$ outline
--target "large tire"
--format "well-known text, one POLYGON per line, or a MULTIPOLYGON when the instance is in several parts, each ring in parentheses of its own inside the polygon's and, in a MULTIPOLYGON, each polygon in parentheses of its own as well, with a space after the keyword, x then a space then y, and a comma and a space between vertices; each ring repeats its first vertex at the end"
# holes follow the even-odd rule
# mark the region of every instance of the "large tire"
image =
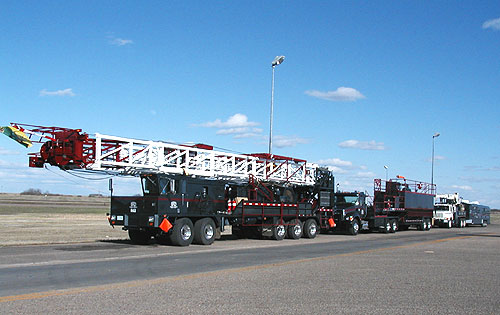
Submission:
POLYGON ((313 219, 309 219, 305 221, 303 235, 305 238, 309 238, 312 239, 316 237, 318 232, 318 227, 317 222, 313 219))
POLYGON ((428 219, 427 222, 427 230, 431 230, 432 226, 432 224, 431 219, 428 219))
POLYGON ((272 238, 279 241, 284 239, 287 233, 286 228, 283 224, 277 224, 272 227, 272 238))
POLYGON ((303 233, 303 228, 302 223, 300 220, 296 219, 288 222, 289 226, 288 225, 287 232, 288 238, 293 239, 298 239, 302 237, 303 233))
POLYGON ((151 234, 149 232, 141 230, 136 230, 132 229, 128 231, 128 232, 130 239, 133 244, 144 245, 148 244, 151 238, 151 234))
POLYGON ((194 229, 194 236, 193 243, 203 245, 210 245, 214 242, 216 234, 216 227, 214 221, 210 218, 203 218, 195 222, 194 229))
POLYGON ((179 246, 189 246, 192 242, 194 237, 192 221, 188 218, 182 218, 176 220, 172 228, 170 236, 170 240, 172 245, 179 246))
POLYGON ((397 232, 398 228, 398 225, 397 220, 392 220, 390 221, 391 229, 390 233, 394 233, 397 232))
POLYGON ((387 220, 384 222, 384 226, 382 228, 382 232, 385 233, 390 233, 391 231, 391 225, 389 220, 387 220))
POLYGON ((358 220, 357 219, 353 219, 353 220, 349 226, 348 229, 348 233, 353 236, 358 235, 360 229, 360 225, 358 220))

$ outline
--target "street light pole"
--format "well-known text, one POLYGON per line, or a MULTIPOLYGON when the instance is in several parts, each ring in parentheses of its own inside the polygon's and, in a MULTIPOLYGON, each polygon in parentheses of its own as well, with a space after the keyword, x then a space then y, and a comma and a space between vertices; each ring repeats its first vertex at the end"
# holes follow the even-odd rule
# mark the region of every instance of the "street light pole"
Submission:
POLYGON ((386 183, 388 179, 388 166, 384 165, 384 167, 386 171, 386 183))
POLYGON ((431 176, 431 188, 433 185, 433 178, 434 162, 434 139, 440 136, 440 133, 435 133, 432 138, 432 159, 431 176))
POLYGON ((273 117, 274 97, 274 86, 275 66, 276 66, 280 64, 284 61, 285 56, 276 56, 272 63, 272 83, 271 98, 270 119, 270 124, 269 145, 269 155, 272 155, 272 137, 273 117))

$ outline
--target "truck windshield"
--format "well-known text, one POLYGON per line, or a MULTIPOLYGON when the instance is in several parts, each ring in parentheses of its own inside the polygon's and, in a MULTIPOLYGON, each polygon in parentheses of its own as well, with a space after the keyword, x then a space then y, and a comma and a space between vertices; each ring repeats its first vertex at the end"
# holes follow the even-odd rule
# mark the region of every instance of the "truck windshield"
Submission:
POLYGON ((160 178, 159 181, 160 186, 160 190, 159 190, 161 195, 165 195, 169 193, 171 193, 175 194, 176 192, 176 188, 175 181, 174 179, 166 178, 160 178))
POLYGON ((448 211, 449 209, 449 207, 444 205, 440 206, 435 206, 434 209, 435 210, 448 211))
POLYGON ((354 206, 359 205, 359 200, 357 196, 338 196, 336 197, 336 201, 335 203, 337 207, 350 207, 354 206))
POLYGON ((146 176, 141 178, 143 190, 144 195, 158 195, 158 186, 157 182, 156 177, 146 176))

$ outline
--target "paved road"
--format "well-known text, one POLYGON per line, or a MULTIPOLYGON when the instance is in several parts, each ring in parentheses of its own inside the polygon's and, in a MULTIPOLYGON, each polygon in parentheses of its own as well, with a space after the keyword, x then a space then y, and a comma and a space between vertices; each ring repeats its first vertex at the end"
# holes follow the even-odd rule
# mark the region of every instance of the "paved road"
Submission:
POLYGON ((280 242, 268 240, 221 240, 210 246, 192 246, 185 248, 156 245, 136 246, 123 242, 106 242, 48 246, 0 247, 0 313, 38 313, 42 312, 89 313, 225 313, 378 313, 388 311, 402 313, 459 313, 491 314, 500 311, 498 292, 500 285, 500 226, 491 224, 488 228, 434 229, 428 232, 408 231, 391 234, 368 233, 354 237, 343 235, 321 235, 313 240, 287 240, 280 242))

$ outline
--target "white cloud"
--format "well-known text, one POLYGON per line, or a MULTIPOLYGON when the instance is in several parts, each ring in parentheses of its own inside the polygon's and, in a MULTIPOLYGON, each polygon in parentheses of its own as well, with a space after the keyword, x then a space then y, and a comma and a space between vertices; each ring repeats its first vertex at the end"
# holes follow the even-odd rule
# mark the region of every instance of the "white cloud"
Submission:
POLYGON ((280 148, 288 147, 292 147, 298 144, 304 144, 309 142, 308 140, 300 137, 294 136, 277 136, 273 137, 273 146, 280 148))
POLYGON ((114 38, 110 40, 110 44, 118 46, 122 46, 135 43, 132 41, 134 40, 118 38, 114 38))
POLYGON ((452 185, 451 187, 455 189, 458 189, 467 191, 471 191, 474 189, 471 186, 467 185, 452 185))
POLYGON ((72 88, 66 88, 68 89, 53 91, 48 91, 45 89, 41 90, 39 94, 41 96, 75 96, 75 94, 72 90, 72 88))
POLYGON ((330 101, 355 101, 366 97, 357 90, 353 88, 347 87, 338 87, 336 91, 331 91, 323 92, 315 90, 309 90, 304 93, 307 95, 318 98, 330 101))
POLYGON ((375 140, 367 141, 351 140, 347 140, 338 144, 339 147, 344 148, 349 148, 365 150, 385 150, 387 149, 384 144, 383 142, 376 142, 375 140))
POLYGON ((262 135, 261 133, 249 132, 244 132, 246 133, 242 133, 234 135, 235 140, 236 139, 249 138, 261 137, 262 135))
POLYGON ((483 29, 487 29, 490 28, 494 30, 500 30, 500 18, 495 18, 497 19, 491 19, 484 22, 482 26, 483 29))
POLYGON ((321 166, 325 166, 331 171, 335 174, 344 174, 348 173, 348 170, 353 168, 353 166, 352 162, 339 159, 340 158, 329 158, 331 159, 326 159, 315 162, 321 166))
POLYGON ((156 116, 157 115, 157 111, 153 109, 151 109, 150 112, 151 115, 156 116))
POLYGON ((327 166, 328 169, 334 174, 344 174, 348 173, 348 171, 339 167, 335 166, 327 166))
POLYGON ((237 113, 232 116, 231 116, 225 121, 224 122, 219 119, 216 119, 215 121, 203 123, 196 126, 215 128, 231 128, 246 127, 257 126, 258 124, 259 123, 255 122, 248 121, 248 117, 243 114, 237 113))
POLYGON ((353 163, 349 161, 345 161, 338 158, 329 158, 331 159, 319 160, 316 164, 328 166, 347 167, 352 167, 353 163))
POLYGON ((224 135, 231 134, 241 135, 244 134, 252 134, 259 135, 262 133, 262 129, 258 128, 240 127, 238 128, 233 128, 221 129, 216 132, 216 134, 224 135))
POLYGON ((199 124, 195 124, 192 126, 199 127, 214 128, 218 129, 216 132, 217 135, 233 135, 234 139, 257 137, 261 137, 263 129, 259 128, 254 128, 260 123, 249 121, 247 116, 240 113, 236 113, 228 118, 225 122, 220 119, 199 124))

